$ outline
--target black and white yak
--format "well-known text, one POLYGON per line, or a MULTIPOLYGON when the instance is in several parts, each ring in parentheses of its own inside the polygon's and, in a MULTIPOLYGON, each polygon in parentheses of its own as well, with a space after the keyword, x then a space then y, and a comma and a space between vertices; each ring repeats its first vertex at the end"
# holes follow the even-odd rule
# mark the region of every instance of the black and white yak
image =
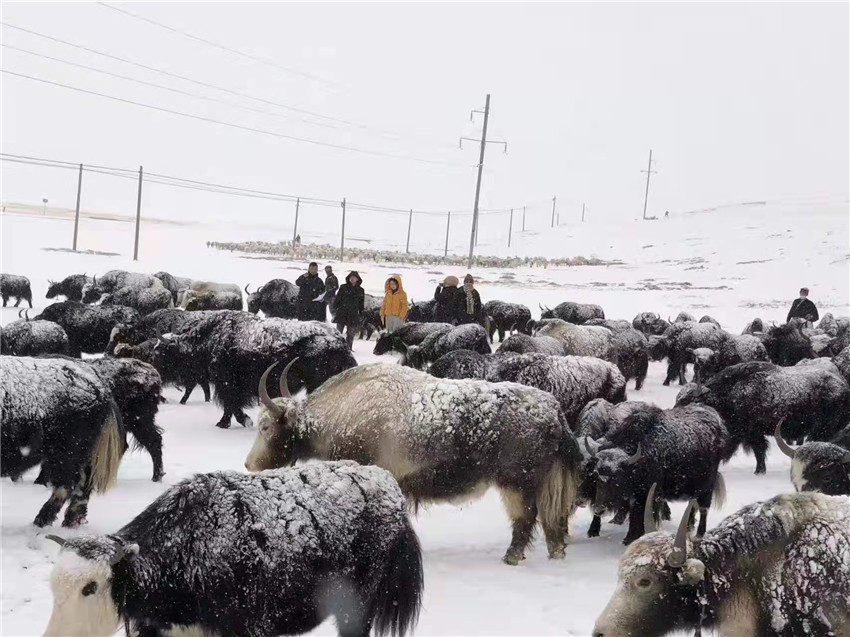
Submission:
POLYGON ((578 325, 559 319, 550 319, 535 332, 535 336, 549 336, 560 341, 564 347, 564 354, 579 356, 593 356, 616 363, 616 357, 613 332, 607 328, 599 326, 588 326, 578 325))
POLYGON ((531 336, 524 334, 513 334, 504 340, 500 345, 496 353, 516 353, 520 354, 535 353, 539 353, 553 355, 565 355, 564 344, 559 340, 549 336, 531 336))
MULTIPOLYGON (((289 318, 293 319, 297 318, 297 303, 299 288, 289 281, 282 279, 272 279, 261 286, 253 292, 249 292, 247 284, 244 289, 246 294, 248 311, 255 315, 262 311, 265 317, 289 318)), ((225 309, 235 309, 233 308, 221 308, 225 309)))
POLYGON ((781 425, 777 425, 775 436, 778 448, 792 460, 791 480, 797 492, 815 491, 830 495, 850 495, 850 450, 829 442, 808 442, 795 449, 786 443, 781 434, 781 425))
POLYGON ((46 354, 53 354, 64 355, 69 353, 69 343, 68 336, 60 325, 51 321, 41 320, 30 320, 27 314, 25 319, 15 321, 5 326, 0 337, 0 354, 19 356, 36 356, 46 354))
POLYGON ((174 304, 171 292, 160 284, 156 286, 144 287, 125 286, 102 296, 100 301, 101 305, 107 306, 112 305, 129 307, 136 310, 143 316, 161 309, 172 308, 174 304))
POLYGON ((113 401, 112 393, 95 371, 83 363, 66 359, 48 359, 0 356, 0 404, 3 416, 3 425, 0 429, 0 474, 16 480, 26 471, 40 464, 53 493, 35 517, 34 524, 40 527, 52 524, 65 503, 70 499, 64 518, 63 526, 73 527, 85 523, 89 497, 92 490, 102 493, 114 484, 124 448, 124 439, 118 408, 113 401))
POLYGON ((438 378, 486 380, 490 382, 513 382, 537 388, 550 393, 557 399, 563 413, 573 430, 580 412, 589 401, 601 397, 615 404, 626 400, 626 381, 614 365, 593 357, 563 356, 553 356, 542 354, 511 354, 483 355, 467 350, 459 350, 447 354, 436 361, 429 369, 429 373, 438 378))
POLYGON ((659 314, 648 312, 641 312, 632 320, 632 327, 637 330, 648 336, 659 336, 663 334, 670 325, 670 323, 662 318, 659 314))
POLYGON ((527 324, 531 319, 531 310, 525 305, 494 300, 483 304, 484 311, 490 319, 487 328, 491 344, 494 336, 497 331, 500 343, 504 341, 506 332, 511 335, 515 330, 523 334, 531 334, 527 324))
POLYGON ((123 626, 127 635, 195 634, 268 637, 306 633, 333 616, 341 637, 404 636, 414 629, 423 596, 423 574, 420 545, 406 515, 404 497, 388 471, 343 462, 313 464, 255 475, 233 472, 198 474, 171 487, 124 527, 110 535, 64 538, 46 536, 63 546, 49 580, 55 602, 44 637, 65 637, 69 635, 110 636, 123 626))
POLYGON ((73 301, 64 301, 49 305, 34 319, 52 321, 60 325, 68 335, 70 355, 79 357, 81 353, 98 354, 103 353, 109 345, 113 328, 119 324, 132 324, 140 319, 139 313, 134 309, 122 306, 92 306, 73 301))
POLYGON ((593 304, 587 304, 572 302, 563 302, 550 309, 544 305, 539 305, 541 312, 541 319, 560 319, 569 323, 580 325, 588 320, 596 318, 605 319, 604 311, 601 306, 593 304))
POLYGON ((569 519, 575 502, 581 453, 556 400, 547 392, 514 383, 488 383, 484 381, 436 379, 412 368, 377 363, 353 368, 334 376, 302 402, 290 398, 283 370, 280 399, 270 400, 265 384, 267 370, 259 385, 261 407, 256 441, 246 460, 246 468, 253 472, 292 464, 301 459, 355 459, 365 464, 375 464, 390 471, 413 506, 431 502, 460 501, 481 495, 492 485, 499 490, 513 526, 512 540, 503 561, 511 565, 523 560, 537 521, 542 524, 550 558, 564 558, 569 519))
POLYGON ((847 636, 850 630, 850 498, 811 493, 780 495, 766 501, 750 504, 725 519, 699 539, 688 539, 689 506, 682 518, 675 539, 647 524, 647 533, 631 545, 620 560, 617 589, 593 627, 592 637, 659 637, 679 631, 713 631, 731 637, 758 637, 847 636))
POLYGON ((178 277, 164 271, 153 273, 153 276, 161 281, 163 286, 172 293, 172 299, 175 306, 178 304, 178 300, 180 293, 187 289, 191 284, 191 279, 184 277, 178 277))
POLYGON ((27 301, 31 309, 33 307, 30 280, 24 276, 2 273, 0 276, 0 296, 2 296, 2 306, 6 308, 9 298, 15 298, 16 300, 14 307, 18 307, 22 300, 27 301))
POLYGON ((689 362, 693 362, 694 374, 694 382, 699 383, 704 382, 723 369, 732 365, 744 362, 759 361, 769 361, 769 357, 766 349, 758 337, 751 335, 733 335, 725 333, 715 349, 702 347, 690 350, 689 362))
POLYGON ((491 350, 487 332, 481 325, 473 323, 456 326, 445 332, 435 332, 429 335, 418 345, 412 345, 404 347, 402 364, 418 369, 422 369, 442 356, 450 352, 461 350, 468 350, 483 354, 490 354, 491 350))
POLYGON ((100 300, 103 295, 114 292, 125 287, 141 288, 162 287, 162 282, 157 278, 151 275, 120 270, 111 270, 98 277, 93 277, 91 282, 83 285, 82 292, 82 303, 94 303, 100 300))
POLYGON ((209 316, 184 333, 161 339, 156 355, 162 357, 163 365, 175 369, 188 363, 195 368, 207 368, 210 382, 215 385, 215 400, 224 410, 217 427, 229 428, 232 416, 243 426, 252 426, 252 420, 242 411, 256 400, 257 381, 267 367, 276 362, 286 363, 298 357, 297 363, 291 371, 290 383, 295 387, 306 387, 307 392, 312 392, 328 379, 356 364, 343 336, 334 329, 314 321, 301 321, 273 318, 262 319, 246 312, 220 311, 209 316))
POLYGON ((220 283, 208 281, 193 280, 187 289, 178 294, 179 306, 188 310, 191 302, 196 299, 201 298, 199 302, 192 305, 191 310, 234 309, 242 310, 242 291, 240 287, 234 284, 220 283), (233 296, 238 297, 238 307, 211 307, 215 305, 236 305, 233 296))
POLYGON ((668 328, 662 336, 652 341, 649 347, 649 354, 652 360, 668 360, 667 374, 663 383, 667 387, 677 376, 680 386, 686 383, 685 375, 687 364, 693 360, 693 355, 691 351, 700 348, 707 348, 714 351, 718 350, 728 334, 713 323, 698 323, 691 321, 677 321, 668 328))
POLYGON ((65 296, 67 301, 82 301, 83 288, 87 283, 91 283, 93 279, 85 274, 75 274, 66 277, 60 281, 49 280, 46 298, 51 299, 61 296, 65 296))
POLYGON ((730 459, 740 445, 752 450, 756 457, 756 474, 766 472, 765 458, 768 446, 767 436, 772 436, 778 422, 783 422, 782 434, 786 440, 829 441, 850 419, 850 387, 840 375, 813 365, 782 367, 766 362, 751 362, 730 366, 700 386, 692 384, 682 389, 677 396, 676 405, 683 406, 695 403, 705 404, 717 410, 723 419, 730 434, 729 445, 723 460, 730 459))
POLYGON ((591 454, 595 456, 596 490, 593 500, 594 525, 598 526, 601 516, 608 512, 619 512, 625 499, 629 503, 629 529, 623 543, 628 544, 644 534, 644 506, 653 484, 657 484, 654 497, 662 501, 697 499, 700 517, 697 535, 702 536, 706 529, 708 509, 715 497, 719 508, 725 499, 725 484, 717 469, 728 446, 729 435, 720 416, 714 409, 699 404, 665 410, 646 403, 625 403, 614 408, 621 428, 634 429, 633 420, 645 425, 640 435, 635 436, 634 445, 611 447, 607 444, 601 448, 587 438, 583 442, 591 454))
POLYGON ((373 355, 382 355, 392 351, 404 353, 409 346, 420 345, 425 338, 436 333, 445 334, 453 328, 452 324, 444 323, 422 322, 408 322, 392 333, 383 333, 377 339, 373 351, 373 355))

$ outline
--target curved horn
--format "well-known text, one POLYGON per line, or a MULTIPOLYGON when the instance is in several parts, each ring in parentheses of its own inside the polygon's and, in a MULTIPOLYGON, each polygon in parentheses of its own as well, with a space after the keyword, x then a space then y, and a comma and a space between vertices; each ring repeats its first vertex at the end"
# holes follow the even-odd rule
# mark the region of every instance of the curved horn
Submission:
POLYGON ((541 312, 545 311, 543 306, 540 302, 539 304, 538 302, 539 308, 541 311, 541 312))
POLYGON ((26 321, 30 321, 28 314, 28 308, 24 310, 24 316, 26 320, 26 321))
POLYGON ((591 456, 596 456, 599 450, 599 444, 594 440, 591 444, 591 440, 589 436, 585 436, 584 443, 585 443, 585 447, 591 456))
POLYGON ((654 509, 654 497, 657 485, 657 483, 653 483, 650 489, 645 503, 644 518, 644 534, 654 532, 658 530, 655 520, 653 509, 654 509))
POLYGON ((782 437, 781 432, 781 427, 784 421, 784 418, 778 422, 774 432, 774 437, 781 452, 793 460, 796 454, 796 450, 786 443, 782 437))
POLYGON ((667 322, 672 324, 673 321, 672 320, 669 314, 668 317, 667 322))
POLYGON ((277 362, 273 362, 265 371, 261 377, 258 388, 258 397, 262 405, 277 419, 283 415, 283 411, 269 396, 267 391, 266 382, 270 372, 277 364, 277 362))
POLYGON ((25 308, 20 308, 18 314, 18 319, 21 319, 22 317, 22 313, 23 313, 25 308))
POLYGON ((251 294, 248 289, 248 284, 246 284, 244 288, 246 295, 250 295, 251 294))
POLYGON ((96 275, 93 275, 92 279, 92 285, 96 285, 97 283, 96 279, 96 275))
POLYGON ((45 540, 46 539, 56 542, 60 547, 64 547, 67 542, 67 540, 61 537, 54 535, 50 534, 45 536, 45 540))
POLYGON ((695 500, 690 500, 681 520, 674 540, 673 550, 667 559, 668 565, 674 568, 678 568, 684 565, 687 559, 687 543, 688 529, 691 512, 697 504, 695 500))
POLYGON ((296 357, 288 363, 283 370, 280 376, 279 384, 281 397, 290 398, 291 394, 288 387, 287 378, 288 373, 291 368, 295 362, 299 360, 299 357, 296 357))
POLYGON ((639 461, 643 456, 642 450, 639 442, 638 444, 636 452, 627 460, 627 464, 631 465, 639 461))

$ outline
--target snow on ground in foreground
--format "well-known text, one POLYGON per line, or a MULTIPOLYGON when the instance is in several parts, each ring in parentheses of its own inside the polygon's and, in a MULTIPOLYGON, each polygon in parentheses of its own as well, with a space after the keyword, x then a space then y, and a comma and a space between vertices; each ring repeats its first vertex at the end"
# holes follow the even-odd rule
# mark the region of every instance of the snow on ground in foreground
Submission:
MULTIPOLYGON (((527 303, 537 315, 537 302, 552 305, 565 299, 601 303, 610 318, 630 318, 643 309, 673 314, 682 309, 715 315, 730 331, 739 332, 752 316, 781 321, 800 284, 808 284, 821 311, 848 314, 848 223, 846 211, 804 216, 759 214, 748 218, 711 216, 645 224, 628 224, 619 228, 596 226, 565 228, 540 238, 529 254, 581 254, 623 259, 624 265, 565 269, 475 270, 483 300, 498 298, 527 303)), ((580 509, 572 525, 572 541, 564 561, 548 561, 544 542, 539 539, 520 567, 508 567, 499 562, 509 542, 510 529, 497 494, 491 491, 483 499, 460 507, 438 505, 423 512, 413 521, 424 551, 426 592, 417 635, 587 635, 614 587, 625 528, 604 524, 601 538, 586 538, 590 514, 580 509)), ((166 389, 167 404, 161 406, 158 422, 164 429, 164 461, 167 474, 160 485, 150 482, 151 462, 145 453, 128 453, 121 465, 117 488, 91 500, 88 526, 80 532, 56 528, 37 531, 30 523, 49 493, 32 483, 37 471, 30 471, 18 484, 2 479, 2 635, 41 635, 52 607, 47 578, 59 547, 43 538, 45 533, 105 533, 117 530, 169 486, 196 472, 224 469, 240 470, 256 432, 235 425, 228 431, 213 427, 220 414, 215 406, 204 403, 199 388, 185 407, 178 404, 180 391, 166 389)), ((232 238, 191 229, 151 224, 143 227, 140 262, 134 265, 127 255, 132 249, 132 224, 86 220, 81 225, 80 244, 83 248, 121 253, 118 257, 41 250, 69 245, 71 225, 68 221, 4 215, 2 222, 2 271, 30 276, 37 310, 45 305, 46 280, 77 272, 100 273, 115 267, 150 272, 166 269, 177 275, 254 285, 279 276, 293 280, 304 264, 252 259, 206 249, 205 240, 232 238)), ((710 512, 709 526, 745 504, 791 490, 788 460, 772 447, 766 476, 754 476, 754 458, 740 454, 722 468, 730 494, 723 510, 710 512)), ((379 294, 388 273, 400 272, 412 299, 430 299, 435 284, 448 273, 463 274, 443 267, 390 268, 373 264, 336 264, 338 275, 356 267, 363 276, 367 292, 379 294)), ((653 363, 644 391, 630 393, 630 397, 672 407, 678 387, 662 387, 664 365, 653 363)), ((356 341, 355 356, 360 363, 377 360, 371 353, 373 342, 356 341)), ((676 503, 668 529, 671 533, 684 504, 676 503)), ((333 623, 325 623, 315 634, 335 635, 333 623)), ((16 310, 2 309, 3 324, 15 319, 16 310)), ((482 245, 481 253, 495 252, 482 245)))

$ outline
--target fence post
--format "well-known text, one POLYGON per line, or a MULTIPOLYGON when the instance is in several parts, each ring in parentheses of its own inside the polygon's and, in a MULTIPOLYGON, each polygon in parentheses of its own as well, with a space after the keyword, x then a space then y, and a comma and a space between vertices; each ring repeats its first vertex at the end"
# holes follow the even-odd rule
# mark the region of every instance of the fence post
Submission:
POLYGON ((523 206, 522 228, 522 231, 525 232, 526 228, 526 206, 523 206))
POLYGON ((408 228, 407 233, 406 250, 406 254, 409 254, 409 246, 411 233, 412 221, 413 209, 410 209, 409 218, 408 228))
POLYGON ((444 257, 448 256, 447 255, 448 249, 449 235, 451 216, 451 211, 448 211, 447 217, 446 236, 445 242, 444 257))
POLYGON ((346 206, 346 201, 345 197, 342 201, 342 213, 341 236, 340 261, 344 261, 344 242, 345 228, 346 206))
POLYGON ((585 203, 583 203, 582 208, 582 222, 586 221, 585 220, 585 203))
POLYGON ((81 189, 83 170, 83 165, 79 164, 79 170, 78 185, 76 202, 74 227, 73 236, 73 243, 72 247, 73 251, 77 251, 77 247, 78 231, 81 196, 81 189))
POLYGON ((143 167, 140 165, 139 174, 136 221, 135 232, 134 253, 133 260, 138 261, 139 234, 140 230, 140 221, 141 199, 142 193, 143 171, 143 167))
POLYGON ((511 245, 512 223, 514 210, 512 209, 511 208, 510 213, 509 230, 508 243, 508 247, 512 246, 511 245))
POLYGON ((292 245, 293 251, 295 250, 296 244, 297 230, 299 213, 300 205, 300 197, 296 199, 295 220, 294 225, 292 245))

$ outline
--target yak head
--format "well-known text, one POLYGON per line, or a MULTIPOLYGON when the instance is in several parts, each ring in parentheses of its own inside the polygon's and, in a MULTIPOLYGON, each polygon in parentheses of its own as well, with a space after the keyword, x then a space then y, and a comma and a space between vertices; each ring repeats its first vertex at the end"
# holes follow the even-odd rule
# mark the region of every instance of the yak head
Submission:
POLYGON ((139 544, 129 543, 114 536, 84 536, 68 540, 49 534, 47 538, 60 544, 62 550, 50 576, 50 585, 54 600, 52 612, 44 633, 44 637, 109 637, 115 633, 121 622, 119 607, 116 603, 116 592, 121 586, 125 587, 129 562, 135 559, 139 552, 139 544))
POLYGON ((806 358, 816 358, 810 338, 804 334, 801 323, 792 322, 784 325, 771 327, 764 338, 763 343, 771 361, 775 364, 782 366, 791 366, 806 358))
POLYGON ((397 339, 394 335, 385 332, 378 336, 376 342, 373 352, 374 355, 382 355, 394 350, 397 339))
POLYGON ((400 364, 407 367, 411 367, 415 369, 421 370, 425 368, 427 362, 420 346, 414 345, 407 346, 402 343, 402 357, 400 361, 400 364))
POLYGON ((691 404, 702 404, 713 408, 718 409, 718 402, 714 393, 710 388, 711 383, 708 386, 689 383, 682 388, 677 395, 675 405, 677 407, 682 407, 691 404))
POLYGON ((780 450, 792 460, 791 479, 797 492, 811 491, 823 493, 827 495, 850 495, 850 452, 838 445, 826 442, 808 442, 796 449, 787 444, 781 434, 781 420, 775 429, 774 436, 780 450))
POLYGON ((681 311, 677 316, 674 321, 668 321, 671 323, 675 323, 692 322, 696 319, 689 313, 685 311, 681 311))
POLYGON ((52 280, 48 280, 49 286, 46 294, 46 298, 52 299, 62 293, 61 288, 61 282, 57 282, 52 280))
POLYGON ((653 484, 647 498, 644 517, 645 534, 629 546, 620 561, 617 587, 607 605, 596 622, 592 633, 592 637, 627 637, 637 635, 644 637, 659 637, 677 629, 692 628, 698 624, 700 615, 698 587, 705 577, 706 566, 701 560, 689 557, 688 527, 689 515, 696 504, 693 500, 686 509, 674 538, 656 531, 652 513, 655 488, 653 484))
POLYGON ((599 450, 595 449, 586 438, 585 443, 587 451, 593 455, 595 459, 596 489, 594 500, 593 511, 595 515, 603 515, 607 512, 614 512, 618 510, 624 501, 630 497, 634 480, 636 465, 642 458, 642 452, 638 443, 635 453, 631 455, 623 449, 617 447, 599 450))
POLYGON ((670 351, 670 341, 663 336, 657 335, 650 335, 648 338, 648 353, 651 360, 656 361, 661 361, 669 355, 670 351))
POLYGON ((259 382, 258 395, 261 406, 257 421, 257 435, 245 463, 246 469, 253 472, 293 465, 297 459, 295 446, 297 433, 296 424, 300 407, 299 403, 292 397, 288 387, 287 377, 290 370, 298 358, 294 358, 286 366, 281 374, 279 383, 281 398, 273 399, 268 395, 267 382, 268 376, 277 363, 274 363, 265 370, 259 382))
POLYGON ((116 346, 120 343, 125 343, 134 345, 140 342, 138 339, 134 338, 136 335, 131 325, 121 323, 116 325, 113 328, 110 334, 109 341, 105 353, 110 354, 114 353, 116 346))
POLYGON ((541 319, 550 319, 555 318, 553 310, 547 306, 543 306, 542 304, 538 304, 541 312, 541 319))
POLYGON ((262 287, 257 289, 255 292, 251 293, 248 289, 248 284, 246 284, 244 289, 247 300, 247 308, 250 313, 256 314, 260 311, 263 298, 261 293, 262 287))
POLYGON ((82 295, 81 301, 88 304, 97 302, 101 298, 103 291, 98 285, 95 277, 92 282, 84 284, 81 291, 82 295))

